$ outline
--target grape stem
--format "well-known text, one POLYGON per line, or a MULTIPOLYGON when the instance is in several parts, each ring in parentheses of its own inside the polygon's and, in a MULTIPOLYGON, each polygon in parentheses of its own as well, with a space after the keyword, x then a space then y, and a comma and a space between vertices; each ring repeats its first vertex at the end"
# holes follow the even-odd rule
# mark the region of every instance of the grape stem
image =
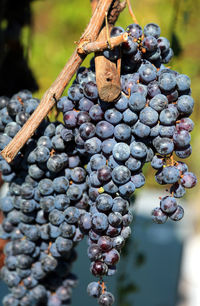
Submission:
POLYGON ((103 51, 108 48, 112 49, 116 46, 120 45, 122 43, 127 41, 128 39, 128 33, 122 33, 122 34, 116 37, 113 37, 109 39, 109 43, 107 40, 96 41, 87 43, 87 42, 81 45, 79 43, 78 49, 78 53, 81 54, 88 54, 94 52, 99 52, 103 51))
MULTIPOLYGON (((17 154, 27 141, 34 133, 37 128, 55 104, 56 102, 61 96, 65 88, 68 84, 75 73, 87 55, 81 55, 78 53, 78 49, 77 47, 69 60, 64 67, 54 82, 51 86, 45 93, 38 107, 30 117, 21 129, 12 140, 4 149, 1 153, 2 157, 9 163, 12 161, 17 154)), ((86 41, 95 41, 97 38, 105 19, 105 13, 108 12, 108 20, 115 21, 121 11, 121 6, 125 5, 118 0, 99 0, 95 10, 85 31, 81 37, 79 42, 80 44, 86 41), (118 4, 116 7, 116 3, 118 4)))
POLYGON ((128 7, 129 11, 130 14, 132 18, 134 23, 138 24, 137 18, 136 17, 134 13, 133 12, 132 7, 130 1, 131 0, 126 0, 127 2, 128 7))

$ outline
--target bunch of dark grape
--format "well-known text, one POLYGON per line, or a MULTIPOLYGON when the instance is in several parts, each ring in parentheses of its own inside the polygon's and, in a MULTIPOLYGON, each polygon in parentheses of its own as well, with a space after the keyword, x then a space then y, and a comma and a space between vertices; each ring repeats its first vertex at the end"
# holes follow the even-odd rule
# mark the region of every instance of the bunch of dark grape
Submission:
MULTIPOLYGON (((76 145, 76 149, 86 162, 89 203, 89 212, 80 218, 79 225, 81 230, 88 235, 88 255, 91 261, 91 273, 98 277, 100 281, 90 283, 87 288, 89 295, 97 298, 100 305, 108 306, 114 304, 114 296, 107 290, 103 281, 103 276, 115 274, 116 265, 120 258, 120 251, 131 232, 130 225, 132 218, 130 207, 130 198, 136 189, 142 187, 145 183, 145 178, 142 172, 143 165, 147 162, 151 162, 151 166, 157 170, 155 177, 158 184, 171 184, 170 193, 161 199, 160 206, 152 212, 153 221, 157 223, 163 223, 169 218, 175 221, 182 219, 184 212, 182 206, 177 204, 176 198, 182 197, 185 193, 185 188, 193 188, 196 184, 196 176, 189 171, 185 162, 174 160, 174 154, 181 159, 186 158, 191 155, 190 137, 194 124, 189 117, 193 110, 194 102, 191 94, 189 77, 164 66, 173 57, 173 52, 167 39, 160 36, 160 29, 158 25, 152 23, 145 25, 144 30, 137 24, 132 24, 127 27, 128 41, 120 46, 104 51, 104 56, 113 62, 122 57, 121 82, 122 94, 117 102, 107 103, 99 99, 95 76, 95 68, 92 61, 90 69, 82 67, 78 72, 76 79, 68 92, 68 97, 61 98, 57 104, 58 109, 63 112, 63 117, 67 133, 72 133, 76 145)), ((111 32, 111 36, 117 36, 125 31, 120 27, 114 27, 111 32)))
MULTIPOLYGON (((114 304, 114 296, 107 289, 102 277, 113 275, 116 271, 116 266, 120 259, 120 252, 131 232, 130 224, 133 218, 130 205, 130 199, 135 190, 145 185, 145 178, 142 172, 144 164, 150 162, 152 167, 157 170, 155 177, 159 184, 170 184, 169 194, 160 200, 160 207, 155 208, 152 213, 153 221, 157 223, 164 223, 169 218, 175 221, 182 219, 184 212, 176 199, 185 195, 185 188, 193 188, 196 183, 196 176, 190 172, 184 162, 175 160, 174 155, 181 159, 186 158, 191 155, 190 134, 194 125, 189 117, 193 110, 194 102, 191 96, 190 79, 186 76, 163 66, 173 57, 173 52, 167 39, 160 36, 160 28, 155 24, 147 24, 143 30, 138 24, 132 24, 127 27, 128 41, 116 48, 104 50, 104 56, 112 61, 122 60, 121 79, 121 95, 117 101, 109 103, 100 100, 96 83, 95 69, 93 61, 90 68, 80 68, 74 82, 68 92, 68 97, 62 97, 57 104, 58 110, 63 112, 63 123, 44 121, 28 141, 10 165, 1 156, 0 169, 3 175, 3 180, 9 183, 7 195, 1 199, 0 207, 4 214, 4 219, 0 228, 1 238, 10 239, 5 249, 5 265, 1 272, 2 277, 12 292, 4 298, 3 305, 38 305, 59 306, 70 305, 71 292, 77 281, 71 270, 72 262, 76 259, 75 246, 86 234, 88 238, 88 256, 91 261, 91 273, 99 279, 89 284, 87 290, 89 295, 96 297, 100 306, 109 306, 114 304)), ((0 150, 4 148, 16 134, 39 104, 29 91, 21 91, 10 99, 0 96, 0 150)), ((125 32, 121 27, 114 27, 111 32, 111 37, 125 32)))
MULTIPOLYGON (((77 284, 77 278, 70 272, 72 263, 76 258, 75 245, 85 237, 78 227, 78 221, 86 212, 89 205, 87 191, 86 172, 82 166, 83 162, 74 148, 70 132, 66 134, 66 130, 62 124, 58 122, 50 123, 45 120, 18 155, 19 161, 15 160, 9 165, 2 158, 1 162, 3 175, 10 175, 9 181, 9 188, 6 196, 0 199, 0 208, 4 214, 4 219, 0 228, 1 238, 10 240, 5 249, 5 265, 1 271, 1 276, 12 292, 4 298, 3 305, 46 305, 50 306, 57 305, 69 305, 73 287, 77 284), (9 166, 9 173, 5 172, 5 165, 9 166)), ((24 91, 16 95, 17 100, 1 97, 0 101, 6 104, 3 113, 6 107, 9 111, 13 107, 17 113, 16 107, 21 107, 20 110, 24 111, 23 117, 28 118, 25 107, 28 103, 24 96, 28 93, 24 91)), ((15 137, 18 115, 22 113, 18 110, 18 114, 13 114, 9 121, 2 129, 0 135, 2 148, 6 146, 8 137, 15 137)), ((33 111, 36 104, 31 104, 36 99, 29 99, 29 114, 33 111)), ((25 123, 25 119, 21 124, 25 123)))

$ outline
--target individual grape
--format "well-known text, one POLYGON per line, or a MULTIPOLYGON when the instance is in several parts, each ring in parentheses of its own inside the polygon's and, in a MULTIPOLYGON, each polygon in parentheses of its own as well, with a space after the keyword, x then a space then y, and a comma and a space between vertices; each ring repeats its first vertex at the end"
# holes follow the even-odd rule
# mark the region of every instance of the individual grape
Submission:
POLYGON ((118 212, 111 212, 108 216, 108 220, 110 225, 114 227, 118 227, 122 222, 122 215, 118 212))
POLYGON ((99 299, 98 300, 99 305, 104 306, 110 306, 114 304, 115 300, 113 295, 109 292, 105 292, 104 294, 100 295, 99 299))
POLYGON ((82 90, 78 84, 74 84, 69 88, 68 93, 69 100, 70 99, 73 101, 79 101, 83 96, 82 90))
POLYGON ((168 100, 165 95, 161 94, 158 94, 156 95, 150 100, 149 105, 151 107, 158 112, 160 112, 165 108, 166 108, 168 104, 168 100))
POLYGON ((96 261, 91 264, 91 268, 90 269, 93 275, 96 276, 102 276, 106 274, 108 269, 108 266, 104 263, 101 261, 96 261))
POLYGON ((194 105, 194 101, 192 97, 187 95, 183 95, 179 97, 177 103, 177 108, 180 113, 185 115, 188 116, 192 113, 194 105))
POLYGON ((145 138, 149 136, 151 131, 150 127, 145 124, 144 124, 138 120, 134 126, 133 125, 132 131, 134 135, 141 138, 145 138))
POLYGON ((135 112, 131 111, 129 108, 127 109, 123 112, 123 122, 131 126, 135 123, 136 123, 138 119, 138 115, 135 112))
POLYGON ((159 133, 161 137, 166 137, 170 138, 173 137, 173 136, 175 132, 175 126, 164 126, 160 125, 159 133))
POLYGON ((178 161, 176 165, 175 163, 175 166, 180 172, 182 174, 186 172, 188 172, 188 166, 183 162, 178 161))
POLYGON ((128 105, 129 99, 123 95, 122 95, 119 100, 115 103, 115 108, 121 112, 122 111, 126 110, 128 105))
POLYGON ((103 51, 103 55, 108 59, 111 61, 116 61, 120 56, 120 51, 118 47, 114 47, 114 49, 111 49, 110 51, 110 49, 103 51))
POLYGON ((101 232, 106 230, 108 226, 108 221, 107 216, 103 213, 95 213, 92 217, 92 228, 97 231, 99 232, 99 231, 101 232))
POLYGON ((105 155, 109 155, 112 154, 113 148, 116 144, 117 142, 114 140, 116 139, 110 138, 105 140, 102 142, 102 151, 105 155))
MULTIPOLYGON (((92 81, 88 81, 90 82, 85 83, 83 87, 83 92, 86 98, 91 99, 89 100, 95 101, 98 97, 98 93, 96 84, 92 81)), ((79 98, 78 100, 80 100, 79 98)))
POLYGON ((116 125, 114 129, 114 134, 115 138, 119 141, 124 141, 129 139, 131 135, 131 128, 127 125, 122 123, 117 125, 116 125))
MULTIPOLYGON (((93 244, 90 246, 89 247, 87 251, 88 256, 90 260, 97 260, 101 258, 102 252, 99 245, 95 244, 93 244)), ((98 240, 98 239, 100 236, 95 239, 97 242, 98 240)), ((89 236, 92 237, 91 235, 89 236)), ((91 231, 89 232, 91 233, 91 231)))
POLYGON ((186 147, 190 144, 191 138, 191 136, 189 132, 185 130, 178 130, 180 131, 176 131, 173 136, 173 140, 176 147, 177 148, 182 148, 186 147))
POLYGON ((172 185, 170 189, 170 193, 174 192, 173 193, 173 196, 176 198, 180 198, 184 196, 186 192, 185 188, 180 184, 176 182, 176 183, 172 185))
POLYGON ((145 183, 145 178, 143 174, 141 173, 137 173, 139 174, 136 174, 132 176, 131 175, 131 180, 135 187, 136 188, 141 188, 145 183))
POLYGON ((126 184, 122 185, 119 187, 119 191, 120 195, 126 198, 128 198, 132 195, 135 190, 135 186, 133 182, 127 182, 126 184))
POLYGON ((114 108, 112 109, 110 109, 106 110, 104 117, 105 117, 106 121, 107 121, 112 124, 115 125, 119 123, 122 119, 122 114, 114 108))
POLYGON ((107 250, 104 254, 103 252, 102 258, 107 265, 114 265, 119 261, 120 257, 119 253, 116 249, 112 249, 108 251, 107 250))
POLYGON ((108 166, 104 166, 100 168, 97 171, 97 175, 98 179, 102 182, 106 182, 110 180, 111 178, 111 171, 109 167, 108 166))
POLYGON ((101 142, 97 137, 93 137, 86 141, 84 147, 87 153, 91 154, 95 154, 100 152, 101 150, 101 142))
POLYGON ((72 110, 73 111, 68 111, 64 113, 64 115, 63 119, 66 127, 69 128, 75 128, 77 124, 77 112, 76 112, 72 110))
POLYGON ((139 160, 135 158, 131 157, 130 156, 126 162, 125 161, 125 165, 129 170, 134 171, 136 171, 140 169, 142 166, 142 162, 139 160))
POLYGON ((147 148, 145 144, 141 142, 135 141, 131 143, 130 148, 130 152, 133 157, 137 159, 141 159, 145 157, 147 154, 147 148))
POLYGON ((125 200, 121 197, 115 197, 113 200, 113 205, 112 210, 115 214, 116 212, 121 214, 123 215, 127 213, 129 204, 128 201, 125 200))
POLYGON ((130 55, 135 54, 137 52, 138 48, 138 44, 132 40, 133 39, 129 36, 127 41, 122 43, 122 50, 123 54, 130 55))
POLYGON ((191 83, 190 79, 187 75, 181 74, 176 77, 177 87, 179 91, 186 91, 190 89, 191 83))
POLYGON ((172 166, 166 166, 168 167, 164 167, 163 172, 163 179, 166 184, 172 184, 178 181, 180 177, 180 172, 176 167, 172 166))
POLYGON ((166 64, 167 63, 171 60, 174 55, 174 53, 172 49, 170 47, 169 50, 168 50, 164 52, 163 51, 162 58, 162 63, 166 64))
POLYGON ((157 95, 162 93, 161 92, 161 91, 159 87, 159 83, 158 82, 154 80, 155 81, 150 82, 147 86, 147 89, 149 97, 152 98, 157 95))
POLYGON ((138 39, 142 36, 142 29, 138 24, 134 23, 135 24, 131 24, 126 28, 126 32, 132 37, 138 39))
POLYGON ((153 222, 157 223, 158 224, 163 224, 167 221, 168 217, 167 214, 166 214, 158 207, 156 208, 152 211, 152 218, 153 222))
POLYGON ((157 39, 155 37, 148 35, 150 36, 146 36, 143 41, 143 47, 148 51, 153 51, 157 49, 157 39))
POLYGON ((101 295, 102 291, 102 288, 98 282, 92 282, 88 284, 87 291, 88 295, 93 297, 97 298, 101 295))
POLYGON ((129 106, 134 112, 138 112, 144 108, 146 103, 146 99, 145 98, 142 94, 138 93, 135 93, 131 94, 131 95, 129 99, 129 106))
POLYGON ((98 210, 102 212, 106 212, 110 210, 111 209, 113 204, 113 200, 111 196, 107 194, 103 193, 104 194, 99 195, 96 200, 96 206, 98 210))
POLYGON ((118 188, 116 184, 111 180, 109 182, 103 185, 103 188, 106 193, 113 195, 118 191, 118 188))
POLYGON ((150 107, 147 107, 143 109, 140 113, 140 114, 139 118, 141 122, 149 126, 152 126, 156 124, 158 120, 158 114, 154 109, 150 107))
POLYGON ((57 108, 64 113, 68 111, 74 110, 73 109, 75 105, 72 100, 71 100, 66 97, 63 97, 59 99, 57 103, 57 108))
POLYGON ((195 175, 191 172, 185 172, 182 176, 180 181, 181 181, 182 186, 186 188, 193 188, 197 183, 197 179, 195 175))
POLYGON ((150 63, 145 63, 147 64, 142 64, 139 69, 139 74, 141 81, 145 83, 146 84, 150 83, 150 82, 155 80, 157 76, 156 73, 156 68, 150 63))
POLYGON ((60 237, 58 237, 55 242, 56 244, 56 245, 58 252, 62 253, 60 254, 68 252, 72 249, 73 245, 73 244, 72 240, 66 238, 60 237))
POLYGON ((113 148, 113 155, 115 159, 120 161, 124 161, 128 159, 130 155, 130 149, 129 145, 125 144, 127 143, 120 142, 116 144, 115 144, 113 148))
POLYGON ((84 97, 79 101, 79 109, 82 111, 88 112, 90 109, 94 104, 92 101, 84 97))
POLYGON ((113 125, 106 121, 102 121, 98 123, 97 122, 96 129, 96 133, 100 138, 104 139, 108 138, 112 136, 114 131, 114 127, 113 125))
POLYGON ((89 114, 92 120, 95 121, 99 121, 103 119, 104 118, 104 114, 100 106, 98 104, 93 106, 92 106, 89 111, 89 114))
POLYGON ((169 108, 164 108, 166 109, 162 110, 159 117, 161 124, 166 125, 170 125, 170 126, 174 124, 175 124, 177 118, 177 114, 176 113, 173 109, 169 108))
POLYGON ((179 221, 183 218, 184 214, 184 208, 183 210, 182 206, 178 205, 176 210, 171 216, 170 214, 170 219, 174 221, 179 221))
POLYGON ((114 237, 113 240, 113 247, 118 250, 120 251, 123 247, 125 243, 125 239, 120 235, 121 236, 114 237))
POLYGON ((163 212, 168 214, 173 213, 176 211, 177 207, 177 203, 175 198, 171 196, 167 196, 163 198, 162 198, 160 202, 160 206, 163 212))
POLYGON ((159 136, 157 137, 153 140, 153 144, 157 152, 162 155, 167 155, 172 153, 174 149, 174 145, 172 140, 168 138, 165 137, 161 138, 159 136))
POLYGON ((170 43, 167 38, 163 37, 159 37, 157 40, 158 46, 162 53, 168 51, 170 47, 170 43))
POLYGON ((193 130, 194 126, 194 122, 189 118, 182 118, 178 123, 177 125, 176 123, 176 127, 177 131, 181 130, 185 130, 189 132, 191 132, 193 130))
POLYGON ((183 159, 189 157, 191 155, 192 151, 192 149, 190 145, 185 148, 183 148, 175 150, 175 154, 178 155, 176 156, 183 159))
POLYGON ((169 73, 164 73, 160 75, 159 80, 159 85, 161 89, 161 90, 166 91, 170 91, 174 89, 176 85, 176 78, 173 74, 169 73))
POLYGON ((160 28, 157 24, 153 23, 151 23, 147 24, 144 28, 144 35, 145 37, 151 35, 156 38, 158 38, 160 35, 160 28))
POLYGON ((112 173, 112 178, 115 183, 122 185, 129 181, 130 177, 131 177, 131 173, 129 169, 127 167, 123 166, 118 166, 115 168, 114 169, 112 173))

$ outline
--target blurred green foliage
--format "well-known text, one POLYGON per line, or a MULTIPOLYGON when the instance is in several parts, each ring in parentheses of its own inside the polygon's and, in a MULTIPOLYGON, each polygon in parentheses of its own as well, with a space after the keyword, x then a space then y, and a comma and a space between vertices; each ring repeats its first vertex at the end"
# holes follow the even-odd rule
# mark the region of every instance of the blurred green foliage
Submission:
MULTIPOLYGON (((38 82, 40 89, 36 94, 39 98, 52 83, 72 53, 80 36, 84 30, 91 16, 90 0, 76 0, 72 1, 68 0, 47 0, 39 1, 33 1, 32 7, 33 13, 33 28, 30 34, 29 30, 25 29, 22 38, 29 48, 29 57, 30 65, 38 82)), ((192 169, 199 175, 197 167, 200 163, 200 135, 198 132, 200 125, 198 118, 200 107, 199 99, 200 93, 200 63, 199 59, 200 49, 200 24, 199 20, 200 10, 200 0, 146 0, 136 1, 130 0, 133 8, 141 27, 150 22, 154 22, 160 25, 162 31, 161 35, 167 37, 170 41, 175 52, 175 57, 170 64, 170 67, 190 76, 192 83, 192 91, 196 104, 192 118, 196 124, 196 128, 192 134, 193 157, 188 160, 192 169)), ((132 22, 128 9, 124 10, 116 24, 125 27, 132 22)), ((88 56, 83 65, 88 65, 91 56, 88 56)))

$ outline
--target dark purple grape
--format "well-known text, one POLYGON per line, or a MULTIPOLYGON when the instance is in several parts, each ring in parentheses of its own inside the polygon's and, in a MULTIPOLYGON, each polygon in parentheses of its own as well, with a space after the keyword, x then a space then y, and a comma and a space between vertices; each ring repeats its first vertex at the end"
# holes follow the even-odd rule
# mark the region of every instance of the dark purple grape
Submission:
POLYGON ((170 214, 170 219, 174 221, 179 221, 183 218, 184 214, 184 210, 182 206, 178 205, 176 210, 171 216, 170 214))
POLYGON ((187 75, 181 74, 176 77, 177 87, 179 91, 185 91, 189 90, 191 85, 191 81, 189 77, 187 75))
POLYGON ((189 132, 191 132, 192 131, 194 127, 194 123, 191 119, 186 117, 187 118, 182 118, 176 125, 176 127, 177 131, 181 130, 185 130, 189 132))
POLYGON ((131 24, 126 28, 126 32, 132 37, 138 39, 142 36, 142 29, 138 24, 134 23, 135 24, 131 24))
POLYGON ((120 142, 116 144, 115 144, 113 148, 113 155, 115 159, 120 161, 124 161, 128 159, 130 155, 130 149, 129 145, 125 144, 127 143, 120 142))
POLYGON ((75 111, 69 111, 65 113, 64 114, 64 119, 63 117, 65 125, 68 128, 72 128, 76 127, 77 123, 77 112, 75 111))
POLYGON ((94 82, 90 81, 86 83, 85 83, 83 87, 83 92, 86 98, 91 99, 93 101, 97 100, 98 96, 98 93, 97 86, 94 82))
POLYGON ((110 180, 112 176, 111 173, 111 169, 107 166, 106 165, 102 167, 97 170, 97 175, 98 179, 102 182, 106 182, 110 180))
POLYGON ((143 41, 142 44, 143 42, 143 47, 148 51, 153 51, 157 49, 157 39, 155 37, 151 36, 146 36, 143 41))
POLYGON ((88 284, 87 291, 88 295, 93 297, 97 298, 101 295, 102 291, 102 289, 101 285, 97 282, 92 282, 88 284))
POLYGON ((180 171, 174 166, 166 166, 165 168, 164 166, 162 173, 163 171, 163 179, 166 184, 172 184, 178 181, 180 177, 180 171))
POLYGON ((115 183, 122 185, 129 181, 130 177, 131 177, 131 173, 130 171, 127 167, 123 166, 118 166, 116 167, 115 167, 112 173, 112 178, 115 183))
POLYGON ((112 154, 113 148, 116 144, 117 142, 116 143, 115 139, 110 138, 105 140, 102 142, 102 151, 105 155, 109 155, 112 154))
POLYGON ((90 269, 93 275, 96 276, 102 276, 106 274, 108 269, 108 267, 104 262, 100 261, 96 261, 92 263, 90 269))
POLYGON ((160 224, 162 224, 166 222, 168 218, 168 216, 158 207, 156 208, 152 211, 152 218, 153 222, 160 224))
POLYGON ((104 116, 106 120, 107 121, 112 124, 115 125, 119 123, 122 119, 122 114, 114 108, 110 109, 109 109, 106 111, 104 116))
POLYGON ((191 172, 186 172, 182 175, 181 179, 181 183, 183 187, 188 188, 193 188, 197 183, 197 179, 195 175, 191 172))
POLYGON ((106 236, 101 236, 98 241, 98 243, 97 243, 100 248, 102 252, 107 252, 111 250, 112 248, 112 239, 110 237, 106 236))
POLYGON ((89 114, 92 119, 92 120, 96 121, 100 121, 104 118, 104 114, 100 106, 98 104, 93 106, 92 106, 89 111, 89 114))
POLYGON ((138 49, 138 44, 132 40, 133 39, 129 36, 127 41, 122 43, 122 52, 127 55, 131 55, 136 53, 138 49))
POLYGON ((171 196, 166 196, 162 198, 160 202, 160 207, 164 213, 170 214, 175 212, 177 208, 177 203, 175 198, 171 196))
POLYGON ((163 37, 159 37, 157 40, 158 46, 161 51, 161 53, 168 51, 170 47, 170 43, 167 38, 163 37))
POLYGON ((146 37, 150 35, 156 38, 158 38, 160 35, 160 28, 157 24, 153 23, 151 23, 147 24, 144 28, 144 36, 146 37))

